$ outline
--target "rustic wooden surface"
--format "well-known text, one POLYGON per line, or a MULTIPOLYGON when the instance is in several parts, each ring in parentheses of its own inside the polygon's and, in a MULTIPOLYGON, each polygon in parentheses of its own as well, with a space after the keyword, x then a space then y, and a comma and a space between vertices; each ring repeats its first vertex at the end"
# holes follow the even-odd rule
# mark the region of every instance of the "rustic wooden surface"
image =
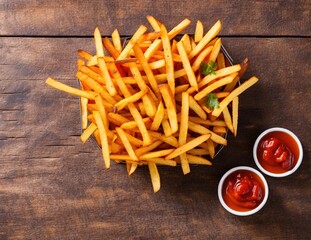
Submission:
MULTIPOLYGON (((310 1, 189 1, 181 3, 177 1, 34 1, 0 0, 0 203, 0 239, 7 239, 308 239, 310 235, 311 208, 310 167, 311 147, 310 140, 311 58, 310 1), (130 178, 126 173, 125 166, 113 164, 110 170, 104 170, 100 151, 93 141, 82 144, 78 138, 81 132, 77 98, 47 87, 43 82, 50 76, 76 87, 76 49, 84 49, 94 52, 93 39, 89 37, 98 25, 107 36, 117 26, 123 35, 131 35, 140 23, 146 23, 145 17, 149 13, 172 26, 186 17, 194 21, 200 18, 207 28, 218 19, 223 20, 222 40, 237 63, 245 57, 250 57, 251 65, 246 77, 257 74, 261 81, 241 96, 238 138, 228 137, 229 144, 213 162, 213 167, 192 167, 190 175, 183 176, 180 168, 160 168, 162 186, 160 192, 153 193, 147 168, 139 168, 130 178), (302 142, 304 150, 304 160, 298 171, 289 177, 278 179, 267 177, 271 193, 266 206, 257 214, 247 217, 236 217, 226 212, 221 206, 217 197, 217 185, 222 175, 230 168, 240 165, 255 166, 252 157, 252 147, 257 135, 265 129, 274 126, 285 127, 295 132, 302 142)), ((193 32, 194 24, 188 30, 193 32)))

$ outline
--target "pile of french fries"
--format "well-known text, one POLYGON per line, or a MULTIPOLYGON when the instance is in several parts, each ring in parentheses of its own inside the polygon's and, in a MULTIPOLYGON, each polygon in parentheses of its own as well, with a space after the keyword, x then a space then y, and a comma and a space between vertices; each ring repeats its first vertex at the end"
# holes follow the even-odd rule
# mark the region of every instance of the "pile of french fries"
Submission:
POLYGON ((79 50, 78 69, 76 76, 81 84, 81 89, 71 87, 51 78, 46 79, 46 84, 57 89, 80 97, 81 115, 83 132, 80 138, 84 144, 92 134, 101 148, 105 166, 109 169, 111 160, 126 163, 128 174, 132 174, 139 165, 148 165, 154 192, 160 190, 160 178, 157 165, 180 166, 184 174, 190 173, 190 164, 212 165, 210 161, 215 155, 215 149, 219 145, 227 145, 226 134, 228 129, 236 136, 238 121, 238 96, 258 81, 256 77, 251 78, 240 85, 238 83, 245 68, 239 64, 229 66, 221 50, 221 38, 216 37, 221 29, 221 22, 217 21, 205 34, 202 22, 198 20, 193 37, 187 34, 180 35, 190 24, 190 20, 186 19, 169 31, 163 23, 151 16, 146 17, 152 28, 149 32, 146 26, 141 25, 129 40, 124 44, 117 29, 112 33, 111 38, 103 38, 97 27, 94 32, 96 54, 93 55, 83 50, 79 50), (214 61, 218 65, 214 72, 205 76, 200 71, 201 63, 214 61), (205 98, 210 93, 214 93, 219 101, 219 107, 211 109, 205 105, 205 98))

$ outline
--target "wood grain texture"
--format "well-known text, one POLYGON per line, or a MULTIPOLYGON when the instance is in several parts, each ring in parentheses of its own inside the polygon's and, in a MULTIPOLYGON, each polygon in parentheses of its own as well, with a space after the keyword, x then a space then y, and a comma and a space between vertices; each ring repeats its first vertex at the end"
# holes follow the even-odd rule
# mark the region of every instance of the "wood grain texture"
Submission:
POLYGON ((89 1, 77 0, 31 1, 9 0, 1 0, 0 5, 0 35, 38 36, 92 36, 95 27, 99 26, 103 35, 110 35, 116 27, 122 35, 132 35, 140 24, 147 24, 146 15, 153 15, 166 24, 168 28, 173 27, 185 18, 194 21, 189 29, 193 32, 196 20, 200 19, 206 28, 210 28, 218 19, 222 20, 224 26, 221 35, 282 36, 310 36, 311 32, 310 16, 311 2, 302 0, 296 1, 292 0, 288 1, 283 0, 275 1, 232 1, 228 0, 218 1, 213 0, 205 1, 196 0, 182 1, 175 0, 167 1, 163 0, 155 1, 150 0, 144 1, 119 1, 109 1, 93 0, 89 1))
POLYGON ((241 96, 238 138, 229 136, 229 144, 213 162, 213 167, 192 167, 190 175, 183 176, 180 168, 162 167, 160 171, 162 187, 158 194, 153 193, 149 175, 147 168, 139 168, 131 177, 127 176, 125 166, 113 164, 110 170, 105 170, 99 149, 92 140, 82 145, 78 137, 81 132, 77 98, 50 88, 43 83, 49 75, 73 86, 78 86, 75 79, 76 63, 76 50, 81 48, 94 53, 93 38, 7 38, 1 37, 0 43, 0 165, 0 239, 220 239, 307 239, 311 232, 306 226, 311 219, 310 163, 311 149, 309 134, 311 130, 310 123, 311 116, 310 107, 311 90, 310 86, 311 68, 310 58, 311 44, 308 38, 223 38, 223 42, 237 63, 248 56, 252 64, 246 76, 256 75, 260 78, 260 82, 241 96), (304 160, 298 171, 290 177, 281 179, 267 178, 270 189, 270 194, 267 204, 262 211, 250 217, 242 218, 231 215, 222 208, 217 197, 217 184, 223 174, 232 167, 240 165, 255 166, 252 157, 252 146, 258 134, 265 129, 274 126, 279 126, 288 128, 295 132, 302 142, 304 149, 304 160))

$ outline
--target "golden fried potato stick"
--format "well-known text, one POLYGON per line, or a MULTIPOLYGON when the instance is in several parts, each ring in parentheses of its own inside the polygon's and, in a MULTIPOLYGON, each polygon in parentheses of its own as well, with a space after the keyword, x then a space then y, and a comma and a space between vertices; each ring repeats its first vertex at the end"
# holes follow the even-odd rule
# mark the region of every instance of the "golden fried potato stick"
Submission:
MULTIPOLYGON (((165 84, 159 86, 159 89, 164 101, 168 113, 168 117, 172 134, 176 133, 178 130, 178 125, 176 108, 174 98, 174 96, 170 89, 169 85, 165 84)), ((162 123, 163 125, 163 122, 162 123)))
POLYGON ((197 45, 190 53, 188 56, 189 60, 193 59, 212 39, 220 32, 222 25, 219 19, 214 25, 205 35, 197 45))
POLYGON ((69 86, 58 81, 54 79, 49 77, 46 81, 45 83, 51 87, 52 87, 61 91, 78 96, 88 98, 86 99, 94 100, 95 98, 96 93, 94 92, 89 92, 72 87, 69 86))
POLYGON ((108 144, 108 139, 106 129, 102 120, 99 112, 97 111, 93 111, 93 113, 99 133, 101 143, 102 153, 106 169, 110 168, 110 152, 108 144))
POLYGON ((194 99, 198 101, 207 96, 207 94, 208 94, 217 89, 232 82, 234 78, 238 75, 238 72, 237 72, 230 74, 230 75, 219 80, 209 85, 205 88, 204 89, 199 91, 194 97, 194 99))
POLYGON ((194 36, 194 40, 196 44, 197 43, 200 42, 203 37, 204 33, 204 27, 201 21, 199 19, 196 24, 195 32, 194 36))
POLYGON ((147 28, 143 25, 141 25, 134 34, 125 47, 122 51, 117 59, 117 60, 121 60, 126 58, 129 53, 132 49, 135 44, 137 43, 140 38, 147 30, 147 28))
POLYGON ((83 143, 85 143, 88 139, 94 132, 97 128, 97 126, 93 123, 91 123, 83 132, 80 137, 80 138, 83 143))
POLYGON ((122 49, 122 47, 120 35, 118 30, 116 29, 115 29, 112 34, 112 36, 111 34, 113 44, 116 50, 120 53, 121 53, 122 49))
POLYGON ((104 47, 108 52, 114 59, 117 59, 120 54, 120 52, 118 52, 118 51, 110 41, 108 37, 106 37, 103 39, 103 43, 104 47))
POLYGON ((154 192, 158 192, 160 189, 160 177, 156 164, 152 162, 148 162, 148 166, 150 174, 153 187, 154 192))
POLYGON ((127 137, 127 136, 122 128, 117 127, 116 130, 126 150, 129 155, 133 161, 138 161, 138 157, 137 157, 129 140, 127 137))
POLYGON ((95 98, 95 102, 97 109, 98 113, 99 112, 103 122, 106 129, 107 134, 109 131, 109 122, 107 117, 107 113, 103 103, 103 101, 100 95, 96 95, 95 98))
POLYGON ((103 58, 98 58, 97 61, 98 61, 98 65, 101 71, 102 75, 106 82, 106 86, 107 90, 111 96, 115 96, 117 93, 116 89, 113 83, 109 73, 105 62, 103 58))
POLYGON ((148 92, 148 88, 145 89, 136 93, 129 97, 123 99, 118 102, 114 105, 116 107, 117 111, 120 111, 126 107, 129 103, 133 103, 139 100, 148 92))
POLYGON ((152 152, 149 152, 139 156, 140 159, 146 159, 157 158, 166 156, 174 151, 174 149, 166 149, 164 150, 160 150, 152 152))
POLYGON ((147 60, 144 55, 143 51, 135 44, 133 47, 134 53, 135 51, 135 56, 136 56, 143 69, 146 74, 148 80, 153 91, 158 95, 159 95, 159 92, 156 79, 155 78, 151 68, 147 60))
POLYGON ((241 68, 242 67, 238 64, 236 65, 235 65, 218 70, 213 73, 215 74, 210 74, 206 76, 201 80, 199 84, 199 88, 200 88, 206 85, 212 81, 218 78, 224 77, 231 74, 235 72, 238 72, 241 68))
MULTIPOLYGON (((184 145, 185 144, 186 144, 188 132, 188 126, 189 106, 189 95, 187 92, 183 92, 182 95, 181 115, 180 128, 179 133, 178 144, 179 142, 179 147, 184 145)), ((184 175, 190 173, 190 168, 189 163, 187 159, 186 153, 184 153, 180 155, 181 166, 184 175)))
POLYGON ((211 134, 211 139, 215 142, 223 145, 227 145, 227 140, 219 135, 216 134, 210 130, 199 124, 189 121, 188 124, 188 129, 192 131, 201 134, 211 134))
POLYGON ((104 48, 103 46, 101 34, 97 26, 94 31, 94 37, 96 50, 96 54, 98 58, 103 57, 104 57, 104 48))
POLYGON ((207 115, 199 103, 190 95, 189 98, 189 105, 190 109, 192 109, 201 119, 205 120, 207 119, 207 115))
POLYGON ((211 134, 204 134, 192 140, 181 146, 177 148, 170 154, 165 157, 165 159, 172 159, 176 157, 181 155, 181 154, 185 153, 190 150, 198 146, 202 143, 204 142, 211 137, 211 134))
POLYGON ((125 123, 130 122, 130 120, 122 115, 117 113, 109 112, 107 116, 107 117, 109 121, 110 122, 116 125, 116 126, 120 126, 125 123))
POLYGON ((83 130, 87 128, 88 121, 87 116, 88 114, 87 109, 88 99, 83 97, 81 97, 80 100, 81 116, 81 122, 82 128, 83 130))
POLYGON ((223 110, 223 115, 227 128, 234 134, 233 124, 232 121, 231 115, 229 111, 228 107, 225 107, 223 110))
POLYGON ((217 67, 218 69, 222 69, 226 67, 225 60, 223 53, 220 52, 217 57, 217 67))
POLYGON ((214 45, 208 61, 211 61, 216 62, 216 60, 221 48, 221 38, 217 39, 217 40, 214 45))
POLYGON ((157 131, 159 128, 162 122, 165 112, 164 106, 162 101, 160 101, 160 104, 159 102, 158 107, 155 115, 153 119, 152 126, 151 124, 150 130, 155 131, 157 131))
POLYGON ((135 152, 136 156, 140 157, 142 155, 146 153, 150 152, 155 149, 163 143, 161 140, 158 140, 154 142, 148 146, 142 147, 135 150, 135 152))
POLYGON ((187 154, 187 158, 189 162, 189 163, 193 164, 204 165, 212 165, 212 163, 208 160, 205 158, 198 156, 187 154))
POLYGON ((166 27, 163 25, 161 25, 161 36, 164 53, 165 61, 166 65, 165 65, 167 77, 167 82, 174 97, 175 94, 175 86, 174 69, 174 65, 173 61, 171 48, 170 41, 167 31, 166 27))
POLYGON ((195 75, 192 69, 191 65, 187 56, 187 54, 182 41, 179 41, 177 44, 177 48, 179 53, 182 60, 182 62, 183 66, 186 71, 187 76, 190 84, 196 91, 198 91, 198 87, 195 75))
POLYGON ((232 104, 232 116, 233 130, 234 136, 237 136, 238 124, 238 109, 239 101, 239 97, 235 97, 234 99, 233 97, 232 104))
POLYGON ((154 31, 159 32, 161 31, 161 27, 160 29, 161 24, 157 19, 152 16, 149 15, 146 17, 148 21, 154 30, 154 31))
POLYGON ((219 108, 214 109, 212 113, 213 116, 218 117, 226 106, 236 97, 253 85, 259 80, 256 76, 252 77, 248 80, 243 83, 235 89, 225 98, 220 102, 219 107, 219 108))

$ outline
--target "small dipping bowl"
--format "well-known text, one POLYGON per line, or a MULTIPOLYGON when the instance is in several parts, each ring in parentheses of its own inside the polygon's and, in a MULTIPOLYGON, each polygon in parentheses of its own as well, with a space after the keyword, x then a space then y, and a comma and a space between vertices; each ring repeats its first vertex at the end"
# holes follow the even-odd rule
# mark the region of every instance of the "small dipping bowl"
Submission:
MULTIPOLYGON (((261 133, 256 140, 253 149, 253 157, 255 162, 257 166, 261 171, 267 175, 274 177, 284 177, 289 175, 293 173, 298 169, 301 164, 303 157, 303 151, 301 142, 295 134, 289 130, 284 128, 274 127, 275 128, 270 128, 261 133), (292 167, 286 169, 286 168, 282 167, 282 162, 274 162, 270 163, 266 160, 263 159, 264 149, 264 142, 276 137, 279 141, 279 146, 281 145, 286 148, 292 153, 293 158, 293 162, 292 167)), ((275 149, 270 152, 279 156, 275 149)), ((271 157, 275 159, 277 157, 271 157)), ((268 156, 267 158, 272 158, 268 156)))
POLYGON ((221 204, 227 211, 235 215, 240 216, 248 216, 253 214, 259 211, 264 206, 267 201, 269 193, 268 185, 263 175, 258 171, 250 167, 244 166, 240 166, 231 169, 224 174, 221 179, 218 186, 218 197, 221 204), (241 186, 241 182, 235 181, 238 177, 238 176, 243 178, 244 180, 246 175, 248 180, 244 181, 244 183, 250 180, 255 183, 253 187, 251 187, 252 191, 244 194, 246 195, 241 195, 244 199, 243 201, 239 201, 230 194, 230 182, 234 184, 235 189, 240 187, 240 191, 246 190, 241 186), (259 195, 262 196, 256 200, 251 199, 251 197, 254 193, 256 196, 255 190, 258 185, 261 190, 259 195), (248 198, 247 200, 244 198, 248 198))

